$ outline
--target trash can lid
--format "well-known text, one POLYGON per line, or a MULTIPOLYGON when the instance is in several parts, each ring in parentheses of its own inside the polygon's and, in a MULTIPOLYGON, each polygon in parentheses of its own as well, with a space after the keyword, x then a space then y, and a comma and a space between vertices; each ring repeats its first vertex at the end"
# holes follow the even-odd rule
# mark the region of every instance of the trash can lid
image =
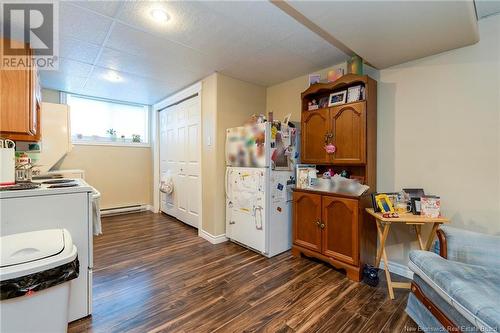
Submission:
POLYGON ((77 253, 70 234, 66 229, 51 229, 45 230, 14 234, 1 237, 0 240, 0 280, 4 280, 29 274, 59 266, 75 259, 77 253))

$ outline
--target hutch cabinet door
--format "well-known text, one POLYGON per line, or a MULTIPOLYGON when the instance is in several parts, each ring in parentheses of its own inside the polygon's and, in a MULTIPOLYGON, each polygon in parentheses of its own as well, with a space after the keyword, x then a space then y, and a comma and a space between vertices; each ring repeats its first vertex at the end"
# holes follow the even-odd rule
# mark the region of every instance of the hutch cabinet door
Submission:
POLYGON ((323 216, 322 220, 325 225, 322 236, 323 237, 322 244, 323 245, 322 252, 325 255, 346 263, 354 265, 358 265, 358 245, 359 241, 358 236, 358 200, 327 196, 323 196, 323 203, 322 210, 323 216))
POLYGON ((362 164, 366 163, 366 112, 365 101, 346 105, 342 105, 332 108, 332 126, 333 142, 336 147, 336 151, 332 157, 333 164, 362 164))
POLYGON ((328 163, 330 158, 324 148, 325 138, 329 131, 329 109, 318 109, 320 110, 309 111, 305 111, 302 113, 301 132, 301 163, 328 163))
POLYGON ((321 195, 299 192, 293 192, 293 216, 294 220, 293 227, 293 243, 299 246, 315 251, 320 252, 321 250, 321 195))

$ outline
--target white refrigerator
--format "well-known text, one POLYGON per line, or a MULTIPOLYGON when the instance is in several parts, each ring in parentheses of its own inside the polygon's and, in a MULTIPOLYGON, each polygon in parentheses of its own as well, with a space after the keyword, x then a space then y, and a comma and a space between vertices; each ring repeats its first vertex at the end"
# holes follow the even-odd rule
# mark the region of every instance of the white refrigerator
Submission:
POLYGON ((297 141, 298 133, 296 128, 291 128, 277 124, 264 123, 259 125, 232 128, 227 130, 226 137, 226 177, 225 181, 226 203, 226 235, 231 241, 236 242, 268 257, 274 256, 291 248, 291 187, 293 182, 295 161, 298 156, 297 141))

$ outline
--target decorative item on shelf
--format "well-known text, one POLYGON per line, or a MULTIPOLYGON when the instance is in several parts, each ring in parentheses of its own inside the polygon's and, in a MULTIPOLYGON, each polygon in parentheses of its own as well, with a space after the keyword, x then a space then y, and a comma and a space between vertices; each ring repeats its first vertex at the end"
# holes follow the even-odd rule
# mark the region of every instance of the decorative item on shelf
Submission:
POLYGON ((436 218, 440 216, 440 197, 438 196, 423 196, 420 200, 421 211, 421 215, 425 217, 432 218, 436 218))
POLYGON ((318 103, 319 107, 320 108, 324 108, 328 107, 328 96, 327 96, 320 98, 318 103))
POLYGON ((109 128, 111 129, 106 130, 106 134, 108 134, 112 141, 116 141, 117 137, 117 134, 115 129, 109 128))
POLYGON ((338 105, 345 104, 346 100, 347 90, 343 90, 343 91, 332 93, 329 95, 329 99, 328 106, 333 106, 338 105))
POLYGON ((340 176, 346 178, 350 178, 350 174, 347 170, 343 169, 340 173, 340 176))
POLYGON ((313 110, 317 110, 319 107, 318 103, 317 103, 316 99, 311 100, 313 101, 308 102, 308 109, 309 111, 313 110))
POLYGON ((337 68, 339 69, 331 70, 329 71, 327 75, 327 81, 329 82, 333 82, 335 81, 344 75, 344 69, 342 68, 337 68))
POLYGON ((268 120, 269 122, 273 122, 274 118, 273 120, 273 113, 274 112, 270 111, 268 113, 268 120))
POLYGON ((323 173, 322 178, 325 179, 331 179, 329 178, 333 177, 334 173, 333 169, 329 168, 326 172, 323 173))
POLYGON ((392 204, 387 194, 383 193, 378 193, 380 194, 375 194, 375 199, 376 205, 381 213, 394 213, 394 209, 392 204))
POLYGON ((421 198, 419 197, 414 197, 410 199, 411 205, 411 212, 415 215, 420 215, 421 211, 421 198))
POLYGON ((137 134, 132 134, 132 142, 136 143, 140 143, 141 141, 141 136, 137 134))
POLYGON ((362 87, 361 85, 357 85, 357 86, 350 87, 348 88, 347 99, 347 103, 355 102, 361 100, 361 93, 362 87))
POLYGON ((363 75, 363 62, 362 58, 355 54, 351 58, 348 62, 348 73, 353 74, 359 75, 363 75))
POLYGON ((309 77, 309 86, 320 82, 321 79, 321 75, 319 74, 310 74, 309 77))
POLYGON ((310 178, 316 178, 316 166, 314 165, 298 164, 296 168, 296 187, 299 188, 306 188, 309 186, 310 182, 310 178))
POLYGON ((403 192, 407 194, 409 198, 410 204, 410 208, 409 210, 415 215, 420 215, 420 198, 426 195, 424 189, 420 188, 403 188, 403 192))

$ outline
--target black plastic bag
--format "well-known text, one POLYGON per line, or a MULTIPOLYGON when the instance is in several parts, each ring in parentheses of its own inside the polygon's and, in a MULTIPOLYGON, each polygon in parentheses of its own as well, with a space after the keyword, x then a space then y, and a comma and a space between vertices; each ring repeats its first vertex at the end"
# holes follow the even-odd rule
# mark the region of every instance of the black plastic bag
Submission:
POLYGON ((76 278, 79 276, 79 262, 77 257, 73 261, 63 265, 39 272, 3 281, 0 282, 0 300, 4 300, 31 294, 35 292, 49 288, 58 285, 76 278))

